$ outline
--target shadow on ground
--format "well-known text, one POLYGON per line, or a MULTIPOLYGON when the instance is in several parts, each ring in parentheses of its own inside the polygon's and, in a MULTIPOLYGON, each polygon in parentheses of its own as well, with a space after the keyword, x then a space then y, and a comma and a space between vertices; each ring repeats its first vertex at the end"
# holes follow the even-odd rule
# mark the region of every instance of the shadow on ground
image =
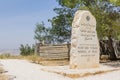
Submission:
POLYGON ((118 61, 109 61, 105 63, 101 63, 104 65, 110 66, 115 68, 119 68, 120 66, 120 60, 116 60, 118 61))

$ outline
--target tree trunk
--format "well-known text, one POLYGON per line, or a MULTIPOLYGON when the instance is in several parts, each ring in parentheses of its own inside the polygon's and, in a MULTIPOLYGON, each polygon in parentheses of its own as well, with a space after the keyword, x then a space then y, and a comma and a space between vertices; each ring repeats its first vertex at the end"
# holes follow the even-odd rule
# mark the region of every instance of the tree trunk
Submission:
POLYGON ((113 41, 111 37, 110 35, 108 38, 108 44, 110 52, 109 56, 110 54, 110 60, 116 60, 117 59, 115 53, 113 46, 113 41))

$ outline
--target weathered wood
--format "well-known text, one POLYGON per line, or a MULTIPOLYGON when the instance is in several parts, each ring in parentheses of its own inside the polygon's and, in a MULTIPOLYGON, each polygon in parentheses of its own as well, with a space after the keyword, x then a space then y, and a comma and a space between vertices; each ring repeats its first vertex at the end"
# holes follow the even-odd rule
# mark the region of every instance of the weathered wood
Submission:
POLYGON ((42 45, 40 46, 38 51, 40 56, 47 59, 69 59, 69 52, 70 48, 69 50, 70 46, 69 48, 70 45, 69 44, 65 44, 53 45, 49 44, 51 45, 46 44, 48 45, 42 45))

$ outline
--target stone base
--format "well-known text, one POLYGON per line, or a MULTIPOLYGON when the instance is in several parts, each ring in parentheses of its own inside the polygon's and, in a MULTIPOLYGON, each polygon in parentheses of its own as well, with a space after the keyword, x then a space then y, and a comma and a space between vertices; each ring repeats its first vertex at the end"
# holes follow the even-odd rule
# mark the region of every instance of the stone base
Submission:
POLYGON ((85 69, 70 69, 69 66, 47 66, 41 69, 44 71, 55 73, 65 76, 72 78, 76 78, 85 77, 86 76, 99 74, 113 71, 118 70, 120 69, 120 68, 116 68, 110 67, 104 65, 100 65, 100 67, 99 68, 85 69))

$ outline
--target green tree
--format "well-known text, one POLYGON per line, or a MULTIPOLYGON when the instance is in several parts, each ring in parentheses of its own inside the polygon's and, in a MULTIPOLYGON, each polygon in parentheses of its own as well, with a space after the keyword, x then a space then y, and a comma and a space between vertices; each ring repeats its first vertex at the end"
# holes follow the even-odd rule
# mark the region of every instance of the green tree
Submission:
POLYGON ((57 12, 55 13, 59 15, 55 17, 54 16, 52 20, 49 20, 52 24, 51 34, 54 36, 55 42, 58 42, 56 43, 60 42, 61 43, 69 40, 70 39, 71 31, 71 23, 73 19, 73 13, 70 12, 72 12, 71 9, 65 8, 55 8, 54 11, 57 12))
POLYGON ((37 23, 36 26, 34 38, 40 42, 45 41, 47 43, 51 43, 52 41, 52 35, 50 34, 51 28, 49 27, 45 27, 45 26, 44 22, 40 23, 37 23))
POLYGON ((120 6, 120 0, 110 0, 110 2, 117 6, 120 6))
POLYGON ((20 54, 23 56, 33 55, 34 53, 34 44, 31 48, 28 44, 25 45, 21 44, 19 50, 20 48, 20 54))
MULTIPOLYGON (((110 7, 110 4, 108 3, 103 4, 102 2, 98 4, 93 6, 89 6, 89 7, 88 11, 89 9, 95 17, 97 22, 97 30, 99 38, 100 39, 102 39, 107 36, 107 37, 110 36, 111 36, 117 39, 118 35, 117 37, 116 32, 118 33, 119 31, 114 28, 116 27, 120 24, 118 23, 119 24, 115 24, 118 20, 120 17, 120 16, 119 12, 118 12, 113 9, 117 8, 112 5, 110 7)), ((119 28, 120 30, 120 27, 118 27, 119 28)))
MULTIPOLYGON (((77 10, 88 10, 95 16, 97 23, 97 31, 99 39, 104 39, 102 38, 108 37, 110 41, 111 36, 117 39, 120 39, 120 14, 117 10, 119 6, 119 2, 119 0, 113 1, 113 2, 109 0, 55 0, 62 6, 59 8, 55 8, 54 10, 58 15, 52 18, 54 19, 51 20, 52 26, 52 33, 56 36, 57 36, 59 40, 59 37, 61 42, 68 40, 67 39, 67 37, 70 41, 70 38, 71 34, 69 34, 68 33, 69 30, 69 33, 71 33, 71 26, 73 18, 74 15, 77 10), (118 1, 117 3, 116 1, 117 1, 118 1)), ((110 57, 111 59, 115 59, 116 57, 114 53, 111 53, 110 52, 110 57)), ((112 50, 111 51, 113 52, 113 48, 114 47, 110 46, 112 50)))
POLYGON ((59 37, 60 36, 62 37, 63 41, 65 40, 64 37, 71 38, 67 36, 70 36, 71 34, 68 34, 68 32, 69 30, 69 33, 71 33, 71 25, 73 18, 75 12, 80 9, 81 10, 89 10, 95 17, 97 21, 97 30, 99 38, 101 39, 105 37, 110 35, 115 36, 115 38, 119 37, 114 35, 117 31, 118 34, 118 30, 116 31, 115 26, 116 28, 119 23, 117 24, 115 24, 117 20, 118 21, 120 17, 120 13, 117 11, 115 11, 117 7, 113 5, 110 2, 109 4, 109 0, 57 0, 57 2, 63 7, 59 8, 55 8, 54 11, 59 15, 55 17, 51 20, 53 32, 55 34, 59 37), (67 28, 68 30, 66 30, 67 28))
POLYGON ((55 0, 62 6, 69 7, 70 8, 74 8, 75 6, 80 4, 81 5, 89 6, 91 4, 95 4, 97 2, 104 2, 102 1, 107 2, 111 2, 109 3, 113 4, 117 6, 120 6, 120 0, 55 0))

